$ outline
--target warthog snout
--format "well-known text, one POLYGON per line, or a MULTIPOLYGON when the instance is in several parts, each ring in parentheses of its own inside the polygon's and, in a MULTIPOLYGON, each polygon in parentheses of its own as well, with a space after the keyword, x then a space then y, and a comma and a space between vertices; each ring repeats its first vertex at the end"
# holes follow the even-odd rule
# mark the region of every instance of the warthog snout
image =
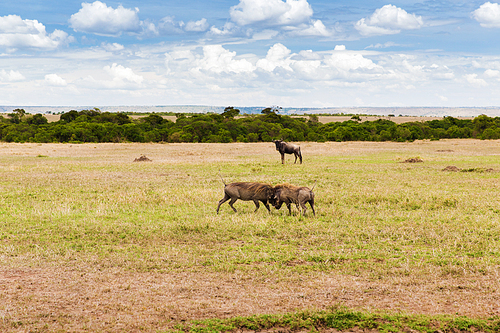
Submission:
POLYGON ((273 187, 273 201, 272 203, 276 209, 280 209, 283 203, 285 203, 289 211, 290 216, 291 214, 291 203, 295 204, 300 213, 300 208, 302 208, 302 214, 305 215, 307 209, 305 204, 309 203, 313 212, 313 215, 315 215, 314 202, 314 194, 312 190, 307 187, 300 187, 289 184, 280 184, 273 187))

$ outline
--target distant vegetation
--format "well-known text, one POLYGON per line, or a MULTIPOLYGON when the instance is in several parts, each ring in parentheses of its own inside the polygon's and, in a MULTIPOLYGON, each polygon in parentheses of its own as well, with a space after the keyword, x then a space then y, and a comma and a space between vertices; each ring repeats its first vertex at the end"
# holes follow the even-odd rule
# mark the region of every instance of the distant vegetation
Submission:
POLYGON ((279 114, 280 108, 276 107, 263 109, 260 115, 247 115, 239 118, 240 110, 228 106, 222 114, 211 113, 207 114, 171 114, 176 116, 176 122, 165 119, 160 114, 151 114, 134 120, 127 113, 118 113, 102 112, 96 108, 88 110, 72 111, 62 114, 59 121, 51 123, 41 114, 29 115, 22 109, 16 109, 6 117, 0 116, 0 140, 8 142, 139 142, 265 142, 281 138, 287 141, 397 141, 402 142, 424 139, 437 140, 445 138, 461 138, 500 139, 500 117, 493 118, 482 115, 471 120, 446 117, 442 119, 423 122, 409 122, 397 124, 389 120, 361 121, 360 117, 355 115, 349 121, 321 124, 317 115, 299 118, 279 114))

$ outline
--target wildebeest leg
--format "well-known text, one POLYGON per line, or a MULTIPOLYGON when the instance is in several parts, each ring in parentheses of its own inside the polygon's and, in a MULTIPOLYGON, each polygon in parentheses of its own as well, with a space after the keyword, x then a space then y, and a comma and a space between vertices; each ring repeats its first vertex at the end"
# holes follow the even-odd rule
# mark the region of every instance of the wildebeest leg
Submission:
POLYGON ((238 211, 234 208, 233 203, 234 205, 234 201, 235 202, 239 199, 235 198, 231 198, 230 202, 229 203, 229 204, 235 213, 236 212, 238 211))
POLYGON ((300 160, 300 164, 302 164, 302 155, 300 149, 299 149, 298 153, 300 160))
POLYGON ((218 214, 220 206, 225 202, 230 199, 230 197, 226 192, 224 198, 219 201, 217 208, 217 214, 218 214))
POLYGON ((254 212, 254 213, 258 210, 260 206, 259 201, 254 199, 253 201, 256 207, 255 211, 254 212))
POLYGON ((294 164, 296 164, 297 159, 298 155, 295 151, 294 153, 295 159, 294 164))
POLYGON ((281 158, 282 164, 284 164, 285 154, 283 153, 281 153, 281 158))
POLYGON ((286 205, 289 211, 289 215, 292 215, 291 210, 291 204, 290 203, 286 203, 286 205))

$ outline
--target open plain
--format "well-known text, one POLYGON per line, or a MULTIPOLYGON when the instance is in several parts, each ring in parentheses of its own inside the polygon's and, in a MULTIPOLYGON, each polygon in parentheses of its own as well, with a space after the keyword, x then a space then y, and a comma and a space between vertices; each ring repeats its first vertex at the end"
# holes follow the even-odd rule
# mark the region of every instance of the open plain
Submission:
POLYGON ((284 166, 272 143, 191 144, 30 144, 0 143, 0 332, 106 332, 167 331, 188 320, 285 313, 303 310, 323 310, 339 304, 351 309, 375 312, 460 316, 487 318, 500 316, 500 141, 442 140, 405 143, 384 142, 300 143, 305 163, 298 165, 288 155, 284 166), (316 180, 316 216, 289 215, 285 207, 269 214, 263 206, 255 214, 253 202, 236 201, 237 214, 225 203, 218 215, 214 211, 224 192, 219 170, 226 181, 260 181, 275 184, 286 182, 302 186, 312 186, 316 180), (152 161, 133 162, 143 154, 152 161))

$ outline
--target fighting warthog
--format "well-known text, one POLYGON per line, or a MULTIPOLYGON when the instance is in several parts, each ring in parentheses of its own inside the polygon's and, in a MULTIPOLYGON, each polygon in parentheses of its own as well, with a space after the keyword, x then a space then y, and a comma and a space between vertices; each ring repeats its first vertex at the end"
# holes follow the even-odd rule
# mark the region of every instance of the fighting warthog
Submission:
POLYGON ((305 204, 309 203, 313 212, 313 215, 315 215, 314 202, 314 196, 313 189, 315 185, 310 189, 307 187, 300 187, 289 184, 279 184, 273 187, 273 199, 271 202, 275 208, 279 210, 284 202, 289 210, 289 214, 291 215, 291 204, 294 203, 299 211, 300 212, 299 204, 302 209, 302 214, 305 215, 307 209, 305 204))
POLYGON ((300 164, 302 164, 302 158, 300 146, 293 144, 285 142, 282 140, 273 140, 273 144, 275 142, 276 150, 280 152, 282 164, 284 164, 285 154, 294 154, 295 158, 295 160, 294 164, 296 163, 297 159, 298 156, 300 160, 300 164))
POLYGON ((235 213, 237 211, 233 205, 238 199, 245 201, 253 201, 256 207, 255 212, 260 208, 259 200, 262 202, 270 213, 270 208, 268 202, 269 201, 273 202, 273 187, 269 184, 254 182, 237 182, 226 184, 221 176, 221 178, 225 186, 224 189, 224 198, 219 201, 217 208, 217 214, 219 211, 219 209, 222 204, 227 201, 230 200, 229 204, 235 213))

